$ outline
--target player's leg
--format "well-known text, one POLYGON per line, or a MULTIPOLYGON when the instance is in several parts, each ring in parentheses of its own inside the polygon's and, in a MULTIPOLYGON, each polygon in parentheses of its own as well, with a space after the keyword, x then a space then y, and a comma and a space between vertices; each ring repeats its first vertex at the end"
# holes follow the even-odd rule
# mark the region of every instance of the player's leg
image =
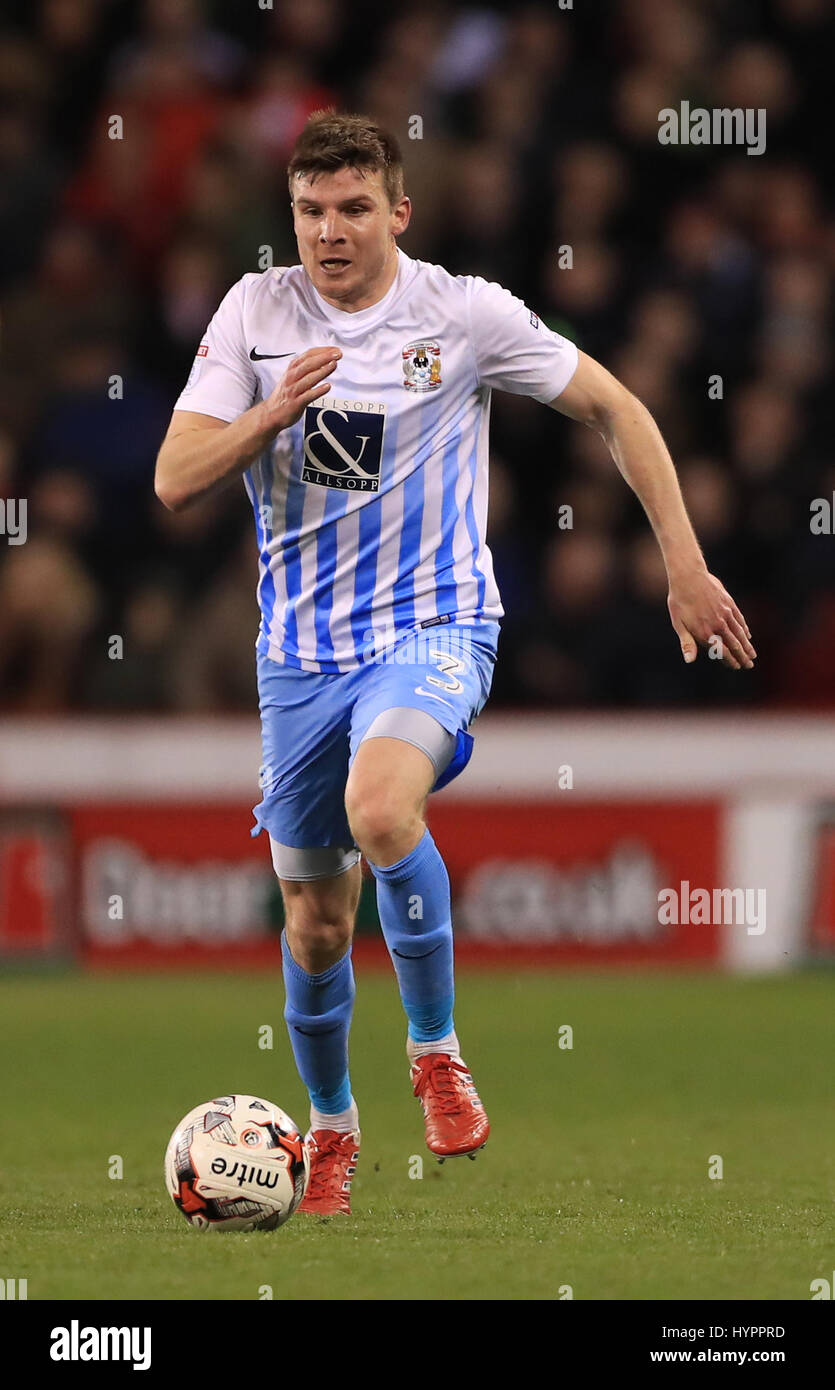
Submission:
POLYGON ((311 1128, 356 1129, 356 1108, 351 1092, 348 1064, 348 1041, 355 991, 351 957, 351 941, 361 882, 361 871, 357 852, 340 849, 306 851, 287 847, 271 840, 273 860, 279 879, 285 910, 285 925, 281 940, 286 1001, 284 1014, 299 1074, 308 1089, 311 1107, 311 1128), (321 876, 309 877, 314 867, 321 870, 321 876), (320 862, 327 857, 331 865, 320 862))
POLYGON ((310 1124, 307 1140, 312 1176, 300 1211, 323 1214, 350 1213, 349 1190, 359 1154, 360 1135, 358 1109, 351 1091, 348 1046, 355 990, 351 956, 351 941, 361 885, 361 870, 357 852, 337 849, 303 851, 271 841, 273 860, 280 882, 285 913, 282 947, 285 1005, 284 1015, 299 1075, 306 1085, 310 1101, 310 1124), (314 871, 322 877, 308 877, 314 871))
POLYGON ((349 1081, 348 1042, 355 990, 351 956, 351 941, 360 880, 359 853, 352 841, 342 801, 348 761, 348 713, 343 707, 345 692, 340 679, 287 668, 259 656, 258 675, 262 723, 262 800, 254 811, 259 827, 269 831, 274 868, 280 881, 285 910, 285 926, 281 940, 285 994, 285 1017, 297 1068, 310 1096, 311 1122, 307 1141, 311 1159, 311 1181, 301 1210, 349 1211, 348 1195, 359 1144, 358 1116, 349 1081))
MULTIPOLYGON (((408 1024, 407 1049, 414 1092, 424 1107, 426 1144, 439 1159, 466 1154, 474 1156, 487 1140, 490 1125, 460 1050, 453 1019, 454 992, 453 941, 449 878, 444 863, 423 817, 426 798, 436 778, 436 766, 425 752, 397 736, 380 736, 372 731, 371 736, 360 742, 346 789, 346 805, 353 835, 365 854, 377 882, 377 903, 383 933, 393 963, 408 1024)), ((386 724, 414 725, 414 710, 396 707, 387 712, 386 724)), ((435 720, 439 747, 454 741, 435 720)))
POLYGON ((305 971, 316 974, 326 971, 343 958, 352 942, 355 916, 361 888, 361 874, 358 850, 337 848, 306 850, 288 848, 271 839, 273 863, 280 884, 285 914, 284 938, 293 958, 305 971))
POLYGON ((490 1126, 461 1055, 453 1019, 454 990, 452 922, 448 873, 424 818, 427 795, 458 773, 467 761, 472 744, 465 727, 485 703, 492 674, 493 654, 460 629, 421 643, 377 667, 355 709, 351 735, 353 759, 346 789, 346 808, 353 837, 365 854, 377 882, 378 911, 408 1020, 407 1047, 415 1090, 423 1102, 427 1121, 427 1145, 440 1157, 473 1152, 485 1143, 490 1126))
POLYGON ((416 723, 428 748, 437 748, 438 761, 448 761, 455 739, 425 712, 395 707, 374 721, 359 744, 346 787, 346 808, 352 833, 376 879, 378 910, 386 943, 394 965, 409 1026, 412 1059, 440 1042, 455 1046, 452 1017, 454 999, 453 944, 449 881, 445 866, 424 819, 427 798, 439 772, 428 752, 398 735, 397 729, 413 733, 416 723))

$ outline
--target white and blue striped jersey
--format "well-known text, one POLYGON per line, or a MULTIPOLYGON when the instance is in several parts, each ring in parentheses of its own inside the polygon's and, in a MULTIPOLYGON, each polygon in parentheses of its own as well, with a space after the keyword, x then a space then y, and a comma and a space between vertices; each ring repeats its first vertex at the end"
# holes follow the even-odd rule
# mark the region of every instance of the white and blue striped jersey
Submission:
POLYGON ((330 392, 313 403, 244 474, 254 510, 259 552, 258 598, 262 617, 256 647, 275 661, 314 672, 337 673, 354 668, 404 634, 439 618, 464 623, 503 617, 486 536, 488 492, 488 433, 491 393, 493 387, 550 402, 562 392, 575 371, 578 353, 574 344, 547 328, 522 302, 501 286, 478 277, 451 275, 440 266, 415 260, 398 249, 398 270, 390 290, 377 304, 354 313, 332 307, 320 296, 301 265, 247 274, 227 293, 209 326, 176 409, 200 412, 229 422, 270 394, 294 356, 314 346, 336 345, 343 352, 330 379, 330 392))

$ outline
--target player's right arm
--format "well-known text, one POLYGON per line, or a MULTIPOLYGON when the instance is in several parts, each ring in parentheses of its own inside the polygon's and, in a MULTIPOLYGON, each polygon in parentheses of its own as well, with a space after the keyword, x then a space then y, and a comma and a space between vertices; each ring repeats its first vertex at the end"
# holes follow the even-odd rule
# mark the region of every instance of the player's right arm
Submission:
POLYGON ((294 359, 267 400, 255 404, 230 423, 206 413, 175 409, 157 458, 154 485, 156 494, 167 508, 176 512, 222 488, 241 475, 280 433, 298 420, 307 405, 329 391, 330 386, 326 379, 332 372, 341 354, 339 349, 331 346, 309 349, 294 359))

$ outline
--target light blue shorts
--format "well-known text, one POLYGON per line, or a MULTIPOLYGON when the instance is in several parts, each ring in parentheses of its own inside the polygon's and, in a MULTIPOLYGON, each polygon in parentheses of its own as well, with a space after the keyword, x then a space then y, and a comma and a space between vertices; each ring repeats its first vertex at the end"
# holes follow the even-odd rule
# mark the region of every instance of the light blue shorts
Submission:
POLYGON ((461 772, 471 757, 473 738, 466 730, 487 702, 492 681, 499 631, 498 622, 485 621, 474 624, 440 624, 408 633, 381 656, 366 662, 346 673, 320 674, 281 664, 259 653, 256 658, 262 733, 261 801, 253 810, 257 823, 252 835, 265 828, 273 839, 289 847, 307 848, 354 845, 343 802, 348 773, 360 742, 377 716, 387 710, 406 707, 426 711, 457 739, 452 758, 431 789, 438 790, 461 772))

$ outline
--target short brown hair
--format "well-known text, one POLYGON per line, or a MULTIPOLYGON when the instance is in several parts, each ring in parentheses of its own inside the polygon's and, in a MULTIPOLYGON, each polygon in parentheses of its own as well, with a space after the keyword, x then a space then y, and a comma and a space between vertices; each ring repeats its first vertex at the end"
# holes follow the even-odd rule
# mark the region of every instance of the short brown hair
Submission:
POLYGON ((293 195, 293 178, 297 175, 305 176, 334 171, 344 167, 382 172, 383 185, 391 207, 403 196, 403 168, 401 152, 396 138, 364 115, 351 113, 339 113, 330 108, 313 112, 295 143, 287 170, 291 199, 293 195))

